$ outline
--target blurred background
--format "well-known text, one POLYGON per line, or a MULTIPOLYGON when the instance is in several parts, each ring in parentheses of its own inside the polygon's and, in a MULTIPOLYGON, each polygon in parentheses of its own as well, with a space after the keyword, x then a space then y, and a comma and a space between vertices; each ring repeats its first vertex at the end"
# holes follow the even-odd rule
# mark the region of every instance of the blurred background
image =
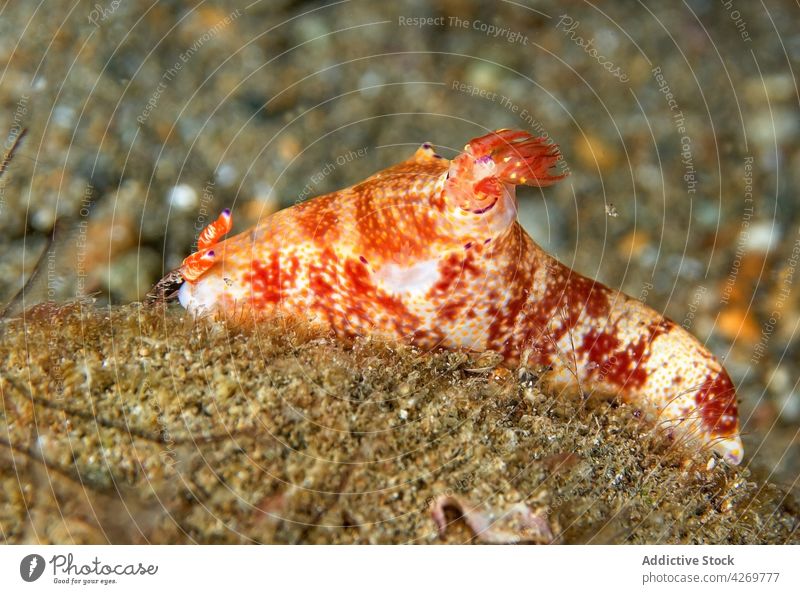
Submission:
POLYGON ((0 180, 0 301, 10 314, 44 300, 61 301, 92 295, 100 305, 135 302, 189 253, 199 231, 225 207, 232 207, 236 230, 243 230, 281 207, 349 185, 410 155, 424 141, 433 142, 443 156, 452 157, 469 139, 500 127, 522 128, 549 137, 560 145, 571 176, 553 188, 520 190, 520 219, 538 243, 575 269, 641 299, 691 330, 723 360, 739 388, 748 461, 787 488, 796 490, 800 474, 799 291, 800 229, 800 115, 796 70, 800 65, 800 11, 796 3, 694 0, 682 3, 494 2, 435 0, 396 2, 203 2, 99 0, 59 3, 9 2, 0 7, 0 118, 5 154, 15 152, 0 180))

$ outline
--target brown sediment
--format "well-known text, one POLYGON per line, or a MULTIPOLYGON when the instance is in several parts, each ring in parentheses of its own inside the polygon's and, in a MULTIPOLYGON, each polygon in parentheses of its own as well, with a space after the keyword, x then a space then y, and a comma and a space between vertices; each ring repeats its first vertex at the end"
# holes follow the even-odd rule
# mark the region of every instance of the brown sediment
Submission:
MULTIPOLYGON (((209 320, 194 321, 179 308, 130 306, 108 309, 76 305, 41 307, 5 324, 0 349, 0 532, 6 542, 225 543, 399 543, 480 542, 469 526, 454 518, 441 537, 430 504, 445 497, 469 502, 487 519, 514 509, 553 531, 553 541, 567 543, 798 543, 799 510, 793 495, 760 479, 760 471, 719 465, 706 471, 707 454, 686 450, 646 423, 632 406, 602 401, 582 403, 539 388, 532 374, 499 374, 462 352, 427 352, 374 338, 341 341, 296 321, 276 319, 247 328, 209 320)), ((505 538, 510 527, 491 526, 505 538)))

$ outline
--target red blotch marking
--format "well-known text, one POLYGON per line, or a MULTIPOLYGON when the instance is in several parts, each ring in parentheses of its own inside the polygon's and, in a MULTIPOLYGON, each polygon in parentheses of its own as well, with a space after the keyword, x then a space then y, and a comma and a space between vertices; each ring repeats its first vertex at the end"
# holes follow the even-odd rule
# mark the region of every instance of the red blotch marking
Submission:
POLYGON ((606 318, 609 312, 609 289, 601 283, 592 280, 571 271, 562 291, 572 310, 581 315, 595 319, 601 320, 606 318))
MULTIPOLYGON (((581 318, 593 319, 598 327, 606 326, 610 307, 611 290, 603 284, 581 276, 557 261, 548 258, 545 264, 547 268, 547 287, 542 291, 535 291, 532 278, 524 280, 525 286, 534 288, 533 300, 523 307, 525 314, 521 321, 524 327, 522 344, 532 347, 534 357, 530 362, 545 365, 553 364, 557 350, 556 344, 574 328, 581 318)), ((535 246, 527 246, 527 251, 539 250, 535 246)), ((575 344, 576 349, 584 348, 579 344, 575 344)))
POLYGON ((721 436, 727 436, 736 432, 738 415, 735 388, 729 376, 723 369, 714 377, 708 376, 698 391, 695 397, 696 405, 701 414, 703 425, 709 429, 711 433, 721 436), (725 415, 730 415, 730 420, 722 419, 725 415))
POLYGON ((369 271, 364 264, 356 260, 348 259, 344 265, 341 296, 341 300, 345 315, 345 319, 351 323, 363 323, 370 324, 372 321, 365 306, 375 295, 376 288, 370 277, 369 271))
POLYGON ((335 286, 337 256, 331 248, 326 248, 316 257, 313 263, 309 265, 309 289, 313 296, 312 307, 322 313, 330 325, 335 326, 336 318, 332 307, 337 293, 335 286))
POLYGON ((470 313, 474 313, 470 307, 468 310, 469 299, 463 296, 448 299, 437 311, 437 316, 443 321, 452 322, 465 314, 468 318, 470 313))
POLYGON ((440 262, 438 267, 439 279, 429 290, 426 296, 429 298, 444 297, 450 296, 457 290, 460 280, 470 275, 477 277, 481 275, 482 271, 477 260, 476 252, 460 253, 453 253, 450 254, 440 262))
POLYGON ((452 322, 471 311, 470 305, 476 297, 469 292, 469 279, 479 278, 483 273, 479 260, 479 250, 462 253, 451 253, 439 263, 438 271, 439 279, 429 290, 425 297, 433 301, 443 303, 437 311, 438 317, 444 322, 452 322))
POLYGON ((375 323, 374 315, 378 312, 388 318, 388 325, 401 335, 411 334, 419 326, 420 320, 408 310, 402 300, 378 289, 373 281, 368 267, 358 259, 350 258, 343 262, 340 271, 337 266, 338 261, 334 252, 326 248, 310 269, 310 288, 314 296, 312 308, 322 313, 327 319, 329 324, 339 333, 352 336, 370 330, 375 323))
POLYGON ((616 329, 612 326, 609 331, 602 332, 592 329, 585 336, 579 353, 585 355, 590 363, 595 364, 591 375, 596 375, 597 379, 620 388, 633 389, 641 387, 647 380, 647 374, 644 365, 649 357, 648 347, 653 339, 649 336, 645 335, 635 342, 626 344, 622 344, 616 336, 616 329))
POLYGON ((254 309, 261 309, 278 304, 281 299, 281 270, 278 252, 268 254, 266 261, 251 260, 250 269, 246 274, 246 280, 251 286, 251 301, 254 309))
POLYGON ((521 321, 526 315, 525 310, 530 294, 529 290, 535 270, 530 266, 524 266, 519 267, 515 266, 515 270, 510 274, 516 274, 514 281, 503 286, 509 287, 508 291, 500 294, 507 294, 507 302, 499 308, 493 306, 489 308, 489 314, 491 321, 487 334, 488 343, 505 355, 518 360, 519 354, 519 342, 507 339, 511 336, 517 336, 515 330, 521 321))
POLYGON ((600 371, 600 376, 608 375, 612 370, 618 359, 617 354, 620 349, 620 341, 617 336, 616 328, 612 327, 612 332, 598 330, 594 328, 590 329, 585 335, 580 348, 581 352, 584 353, 588 361, 596 366, 600 371))
POLYGON ((650 356, 650 346, 657 337, 669 331, 672 324, 665 319, 651 324, 643 328, 643 332, 635 342, 623 344, 618 340, 616 326, 612 326, 604 331, 591 330, 585 335, 582 346, 582 352, 594 366, 593 373, 601 380, 626 390, 635 390, 640 388, 646 383, 648 376, 645 366, 650 356))

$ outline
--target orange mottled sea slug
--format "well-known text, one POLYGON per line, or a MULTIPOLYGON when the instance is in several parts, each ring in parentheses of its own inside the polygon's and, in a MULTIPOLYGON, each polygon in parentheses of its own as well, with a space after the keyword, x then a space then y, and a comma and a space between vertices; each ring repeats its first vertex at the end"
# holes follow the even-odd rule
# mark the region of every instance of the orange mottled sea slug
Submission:
POLYGON ((684 329, 638 301, 575 272, 543 251, 517 222, 516 185, 547 186, 564 177, 554 172, 559 156, 556 146, 522 131, 499 130, 470 141, 453 161, 440 157, 427 142, 412 157, 353 186, 277 212, 249 231, 221 241, 232 225, 228 209, 199 236, 198 251, 187 258, 171 280, 181 282, 178 301, 191 312, 230 315, 249 310, 260 314, 280 311, 323 322, 344 336, 379 333, 426 348, 443 347, 498 351, 509 365, 548 366, 550 381, 561 387, 613 394, 657 414, 662 426, 714 450, 732 464, 738 464, 743 456, 734 385, 716 358, 684 329))

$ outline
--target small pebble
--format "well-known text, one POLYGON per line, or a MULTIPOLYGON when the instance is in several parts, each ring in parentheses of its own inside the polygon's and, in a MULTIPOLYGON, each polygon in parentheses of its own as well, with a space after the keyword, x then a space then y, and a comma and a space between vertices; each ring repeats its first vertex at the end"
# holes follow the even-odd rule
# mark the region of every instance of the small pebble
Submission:
POLYGON ((198 203, 198 195, 195 189, 191 186, 187 184, 180 184, 170 189, 168 196, 168 201, 171 206, 179 210, 186 211, 194 209, 198 203))

